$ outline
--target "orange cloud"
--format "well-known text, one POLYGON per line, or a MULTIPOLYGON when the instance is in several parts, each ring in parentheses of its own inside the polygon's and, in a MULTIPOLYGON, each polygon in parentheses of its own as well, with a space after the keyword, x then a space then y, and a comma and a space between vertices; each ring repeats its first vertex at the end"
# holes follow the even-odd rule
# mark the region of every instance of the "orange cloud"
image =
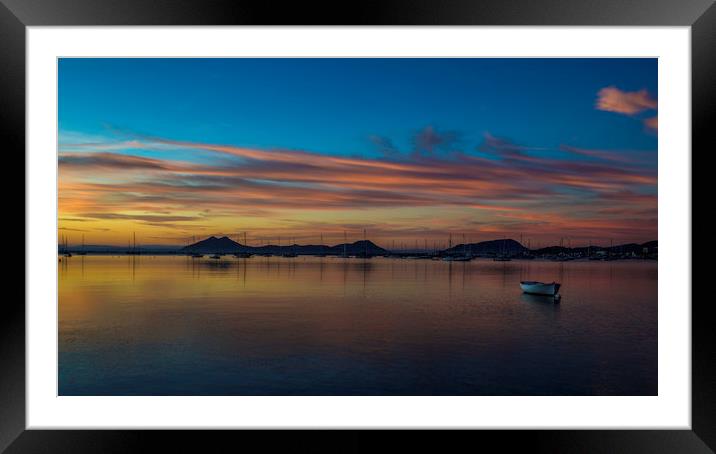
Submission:
POLYGON ((647 90, 643 89, 638 91, 633 92, 623 91, 615 87, 612 86, 601 89, 598 93, 598 97, 596 105, 597 109, 625 114, 632 115, 648 110, 653 110, 657 108, 657 101, 651 97, 647 90))
POLYGON ((644 121, 645 126, 653 130, 658 130, 658 116, 654 116, 646 119, 644 121))

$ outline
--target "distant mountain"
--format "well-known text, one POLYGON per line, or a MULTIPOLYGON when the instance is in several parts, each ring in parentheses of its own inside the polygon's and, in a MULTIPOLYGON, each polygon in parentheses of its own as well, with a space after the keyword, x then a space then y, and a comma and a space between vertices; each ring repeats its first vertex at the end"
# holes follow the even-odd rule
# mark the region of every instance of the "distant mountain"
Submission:
POLYGON ((225 236, 220 238, 213 236, 197 242, 181 249, 182 252, 193 253, 211 254, 216 253, 226 253, 245 252, 242 245, 225 236))
POLYGON ((388 251, 376 245, 369 240, 362 240, 351 243, 346 243, 333 246, 329 248, 330 250, 329 254, 334 255, 342 255, 344 252, 344 244, 345 246, 345 251, 347 255, 362 255, 366 253, 369 255, 384 255, 388 253, 388 251))
POLYGON ((442 254, 449 255, 461 255, 465 253, 476 255, 493 255, 504 254, 514 256, 529 252, 539 255, 554 255, 576 253, 586 254, 601 251, 605 251, 617 254, 629 254, 633 253, 639 255, 644 253, 645 248, 649 254, 657 252, 658 248, 658 243, 656 240, 647 242, 642 244, 630 243, 608 247, 593 246, 589 247, 579 247, 571 248, 559 246, 551 246, 532 250, 528 249, 518 242, 511 239, 504 240, 494 240, 468 244, 460 244, 451 248, 444 250, 442 254))
POLYGON ((534 250, 532 252, 538 255, 557 255, 561 253, 568 254, 572 253, 593 254, 599 251, 603 251, 616 254, 629 254, 634 253, 638 255, 643 254, 645 248, 649 254, 657 252, 658 248, 658 241, 654 240, 640 244, 634 243, 630 243, 606 247, 600 246, 580 247, 570 248, 558 246, 551 246, 534 250))
POLYGON ((654 251, 658 249, 658 241, 656 240, 652 240, 654 241, 651 241, 641 244, 641 247, 646 248, 648 248, 651 252, 652 250, 654 251))
POLYGON ((182 248, 180 252, 189 253, 199 253, 203 254, 224 253, 235 253, 239 252, 244 253, 281 255, 291 253, 299 255, 316 255, 320 254, 333 255, 341 255, 345 252, 348 255, 362 255, 366 253, 369 255, 382 255, 387 254, 386 250, 367 240, 354 242, 349 244, 341 244, 333 246, 319 245, 301 245, 295 244, 283 246, 273 245, 268 245, 255 247, 243 245, 234 241, 227 237, 217 238, 213 236, 206 239, 182 248))
MULTIPOLYGON (((536 249, 530 251, 537 255, 552 255, 567 254, 571 252, 581 252, 583 248, 571 248, 559 246, 550 246, 536 249)), ((591 252, 593 253, 601 249, 595 246, 591 247, 591 252)))
POLYGON ((658 242, 656 240, 640 244, 635 243, 631 243, 615 246, 608 248, 603 248, 614 253, 628 254, 633 253, 638 254, 642 254, 646 248, 648 253, 653 253, 657 251, 658 246, 658 242))
POLYGON ((498 254, 515 255, 525 253, 529 250, 513 239, 501 239, 465 244, 459 244, 442 252, 446 255, 461 255, 465 253, 476 255, 500 255, 498 254))

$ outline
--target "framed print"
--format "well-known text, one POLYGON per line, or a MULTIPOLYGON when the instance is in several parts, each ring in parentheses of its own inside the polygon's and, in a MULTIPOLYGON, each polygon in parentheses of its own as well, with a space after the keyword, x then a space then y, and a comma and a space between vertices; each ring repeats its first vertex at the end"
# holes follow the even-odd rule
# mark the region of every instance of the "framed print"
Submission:
MULTIPOLYGON (((168 432, 145 429, 336 429, 312 447, 360 449, 379 443, 371 429, 464 429, 450 442, 495 441, 515 449, 588 451, 711 452, 715 446, 713 344, 707 299, 692 298, 692 149, 706 146, 706 113, 713 110, 714 8, 710 1, 677 3, 457 2, 443 6, 390 0, 342 15, 304 5, 276 11, 255 3, 226 4, 3 1, 2 14, 3 133, 13 156, 23 156, 26 171, 25 298, 8 301, 3 324, 1 447, 9 452, 79 449, 126 452, 151 441, 186 446, 237 437, 267 438, 259 432, 168 432)), ((321 436, 292 431, 275 440, 281 450, 321 436)), ((445 447, 416 433, 416 443, 445 447)), ((383 432, 386 446, 405 441, 383 432)))

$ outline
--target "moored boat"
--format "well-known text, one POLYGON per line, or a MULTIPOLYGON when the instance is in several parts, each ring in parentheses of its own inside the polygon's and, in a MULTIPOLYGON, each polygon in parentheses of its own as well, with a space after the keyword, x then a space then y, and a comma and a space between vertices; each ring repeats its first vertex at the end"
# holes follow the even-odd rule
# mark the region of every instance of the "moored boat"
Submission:
POLYGON ((535 281, 521 281, 520 284, 521 289, 526 293, 539 295, 558 296, 558 294, 561 284, 554 282, 550 283, 546 283, 535 281))

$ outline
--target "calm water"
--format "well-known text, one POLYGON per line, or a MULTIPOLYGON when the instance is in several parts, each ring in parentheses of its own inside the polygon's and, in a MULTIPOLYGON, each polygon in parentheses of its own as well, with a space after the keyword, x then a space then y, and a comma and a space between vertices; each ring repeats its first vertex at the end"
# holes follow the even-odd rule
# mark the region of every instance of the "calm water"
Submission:
POLYGON ((240 259, 224 257, 220 261, 182 257, 136 257, 76 256, 59 262, 59 394, 64 395, 650 395, 657 394, 657 264, 653 262, 607 262, 475 261, 463 263, 375 258, 371 260, 309 257, 240 259), (563 282, 561 304, 522 294, 518 284, 523 279, 563 282))

